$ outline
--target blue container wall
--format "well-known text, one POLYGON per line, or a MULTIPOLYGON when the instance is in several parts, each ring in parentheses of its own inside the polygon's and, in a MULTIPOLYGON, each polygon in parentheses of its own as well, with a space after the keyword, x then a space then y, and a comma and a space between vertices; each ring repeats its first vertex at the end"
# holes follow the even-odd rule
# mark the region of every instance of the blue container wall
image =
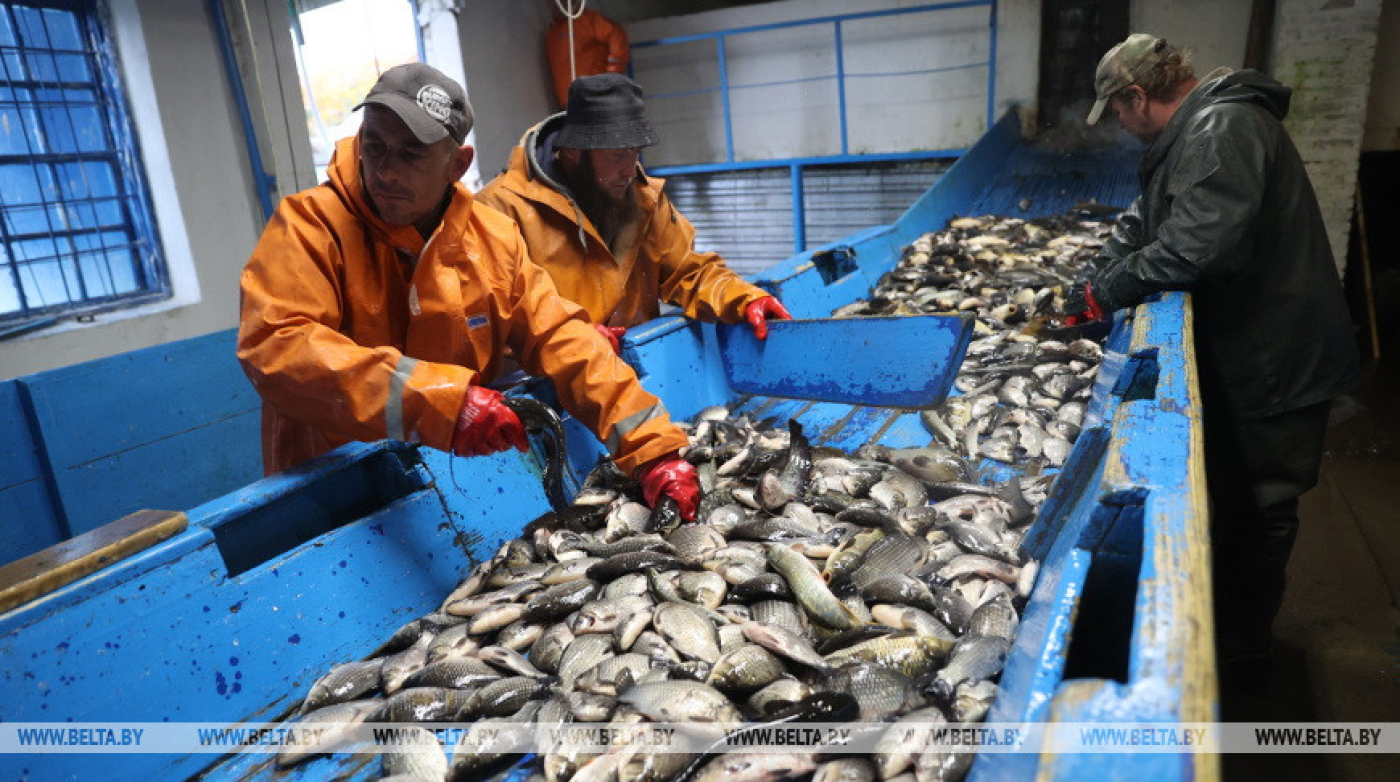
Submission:
POLYGON ((0 503, 15 514, 0 542, 0 563, 9 562, 143 508, 186 509, 249 484, 262 476, 259 436, 260 401, 234 359, 234 331, 226 331, 0 382, 0 503))

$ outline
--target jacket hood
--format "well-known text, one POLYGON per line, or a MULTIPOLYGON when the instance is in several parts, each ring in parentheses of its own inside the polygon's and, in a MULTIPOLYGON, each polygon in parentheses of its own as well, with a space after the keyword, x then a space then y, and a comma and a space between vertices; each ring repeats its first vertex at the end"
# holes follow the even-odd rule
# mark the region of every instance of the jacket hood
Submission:
POLYGON ((1207 75, 1184 99, 1160 136, 1150 145, 1143 158, 1143 167, 1149 169, 1160 163, 1186 127, 1196 116, 1216 106, 1231 104, 1254 104, 1281 121, 1287 115, 1292 92, 1290 88, 1257 71, 1251 70, 1232 71, 1222 68, 1207 75))
POLYGON ((554 140, 562 127, 565 117, 565 112, 560 112, 547 118, 527 131, 521 142, 525 155, 530 178, 541 180, 551 188, 563 194, 573 202, 573 194, 564 182, 563 172, 554 156, 555 149, 554 140))
POLYGON ((1292 89, 1255 70, 1239 70, 1217 76, 1213 72, 1188 98, 1187 104, 1195 102, 1200 105, 1189 107, 1195 110, 1216 104, 1233 103, 1251 103, 1261 106, 1281 122, 1288 113, 1292 89))
POLYGON ((583 225, 585 217, 572 192, 564 183, 563 173, 554 155, 554 140, 564 122, 565 112, 559 112, 547 118, 527 131, 521 142, 529 178, 539 180, 547 186, 563 195, 573 209, 578 227, 577 235, 581 247, 587 248, 587 236, 583 225))

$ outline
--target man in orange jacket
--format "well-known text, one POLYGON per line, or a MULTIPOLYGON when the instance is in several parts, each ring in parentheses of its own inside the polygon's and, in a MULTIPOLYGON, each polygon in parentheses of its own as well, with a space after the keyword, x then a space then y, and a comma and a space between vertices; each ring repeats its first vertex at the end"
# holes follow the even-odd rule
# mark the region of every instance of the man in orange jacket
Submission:
POLYGON ((627 328, 659 315, 659 300, 679 306, 689 318, 730 323, 749 321, 759 339, 767 336, 767 319, 791 317, 775 297, 739 277, 714 253, 697 253, 693 247, 695 230, 663 193, 664 180, 647 177, 638 162, 640 149, 658 142, 646 117, 640 87, 624 75, 606 74, 578 78, 570 87, 568 111, 554 115, 529 130, 513 151, 507 168, 477 195, 481 201, 502 211, 519 225, 532 259, 546 269, 562 296, 584 307, 598 330, 616 347, 627 328))
POLYGON ((634 372, 608 349, 578 307, 559 296, 547 275, 532 263, 517 228, 496 211, 480 207, 460 180, 475 151, 463 143, 473 118, 462 87, 430 66, 414 63, 386 70, 361 105, 366 112, 358 135, 338 141, 325 184, 282 199, 243 272, 238 359, 263 400, 263 453, 268 475, 348 442, 390 438, 417 442, 465 457, 527 446, 521 421, 486 384, 498 374, 507 347, 529 373, 551 377, 564 406, 606 443, 620 469, 637 475, 651 504, 665 494, 677 500, 684 516, 693 517, 699 491, 694 469, 676 454, 688 441, 657 398, 642 388, 634 372))

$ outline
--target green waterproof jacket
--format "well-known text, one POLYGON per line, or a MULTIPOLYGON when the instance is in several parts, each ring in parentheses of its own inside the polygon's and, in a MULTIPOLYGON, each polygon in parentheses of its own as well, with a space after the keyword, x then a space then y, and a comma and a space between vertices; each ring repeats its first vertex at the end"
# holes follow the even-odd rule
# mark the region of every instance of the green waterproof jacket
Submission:
POLYGON ((1242 70, 1202 81, 1184 100, 1160 136, 1145 152, 1139 171, 1142 194, 1124 214, 1089 275, 1096 300, 1105 311, 1134 306, 1158 291, 1190 290, 1194 306, 1197 362, 1207 406, 1237 421, 1256 420, 1328 400, 1353 388, 1360 376, 1350 319, 1318 204, 1301 159, 1280 121, 1287 113, 1291 90, 1257 71, 1242 70))

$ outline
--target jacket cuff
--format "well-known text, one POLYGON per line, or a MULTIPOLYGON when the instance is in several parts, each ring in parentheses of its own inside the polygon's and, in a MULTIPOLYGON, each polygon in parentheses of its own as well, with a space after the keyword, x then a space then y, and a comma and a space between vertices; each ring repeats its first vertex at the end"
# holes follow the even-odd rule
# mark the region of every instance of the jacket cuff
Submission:
POLYGON ((753 302, 763 298, 776 298, 773 294, 761 288, 745 283, 749 289, 737 301, 737 313, 733 314, 730 322, 739 323, 746 322, 748 306, 753 302))
MULTIPOLYGON (((404 384, 400 406, 403 425, 402 440, 424 444, 439 450, 450 451, 458 415, 462 407, 468 387, 476 378, 477 373, 467 368, 454 365, 417 361, 403 380, 404 384)), ((401 439, 393 430, 396 401, 392 390, 386 406, 385 415, 389 438, 401 439)))
POLYGON ((613 457, 618 468, 627 474, 636 477, 639 469, 645 465, 663 456, 677 452, 689 445, 689 438, 667 418, 649 421, 628 435, 618 452, 613 457))

